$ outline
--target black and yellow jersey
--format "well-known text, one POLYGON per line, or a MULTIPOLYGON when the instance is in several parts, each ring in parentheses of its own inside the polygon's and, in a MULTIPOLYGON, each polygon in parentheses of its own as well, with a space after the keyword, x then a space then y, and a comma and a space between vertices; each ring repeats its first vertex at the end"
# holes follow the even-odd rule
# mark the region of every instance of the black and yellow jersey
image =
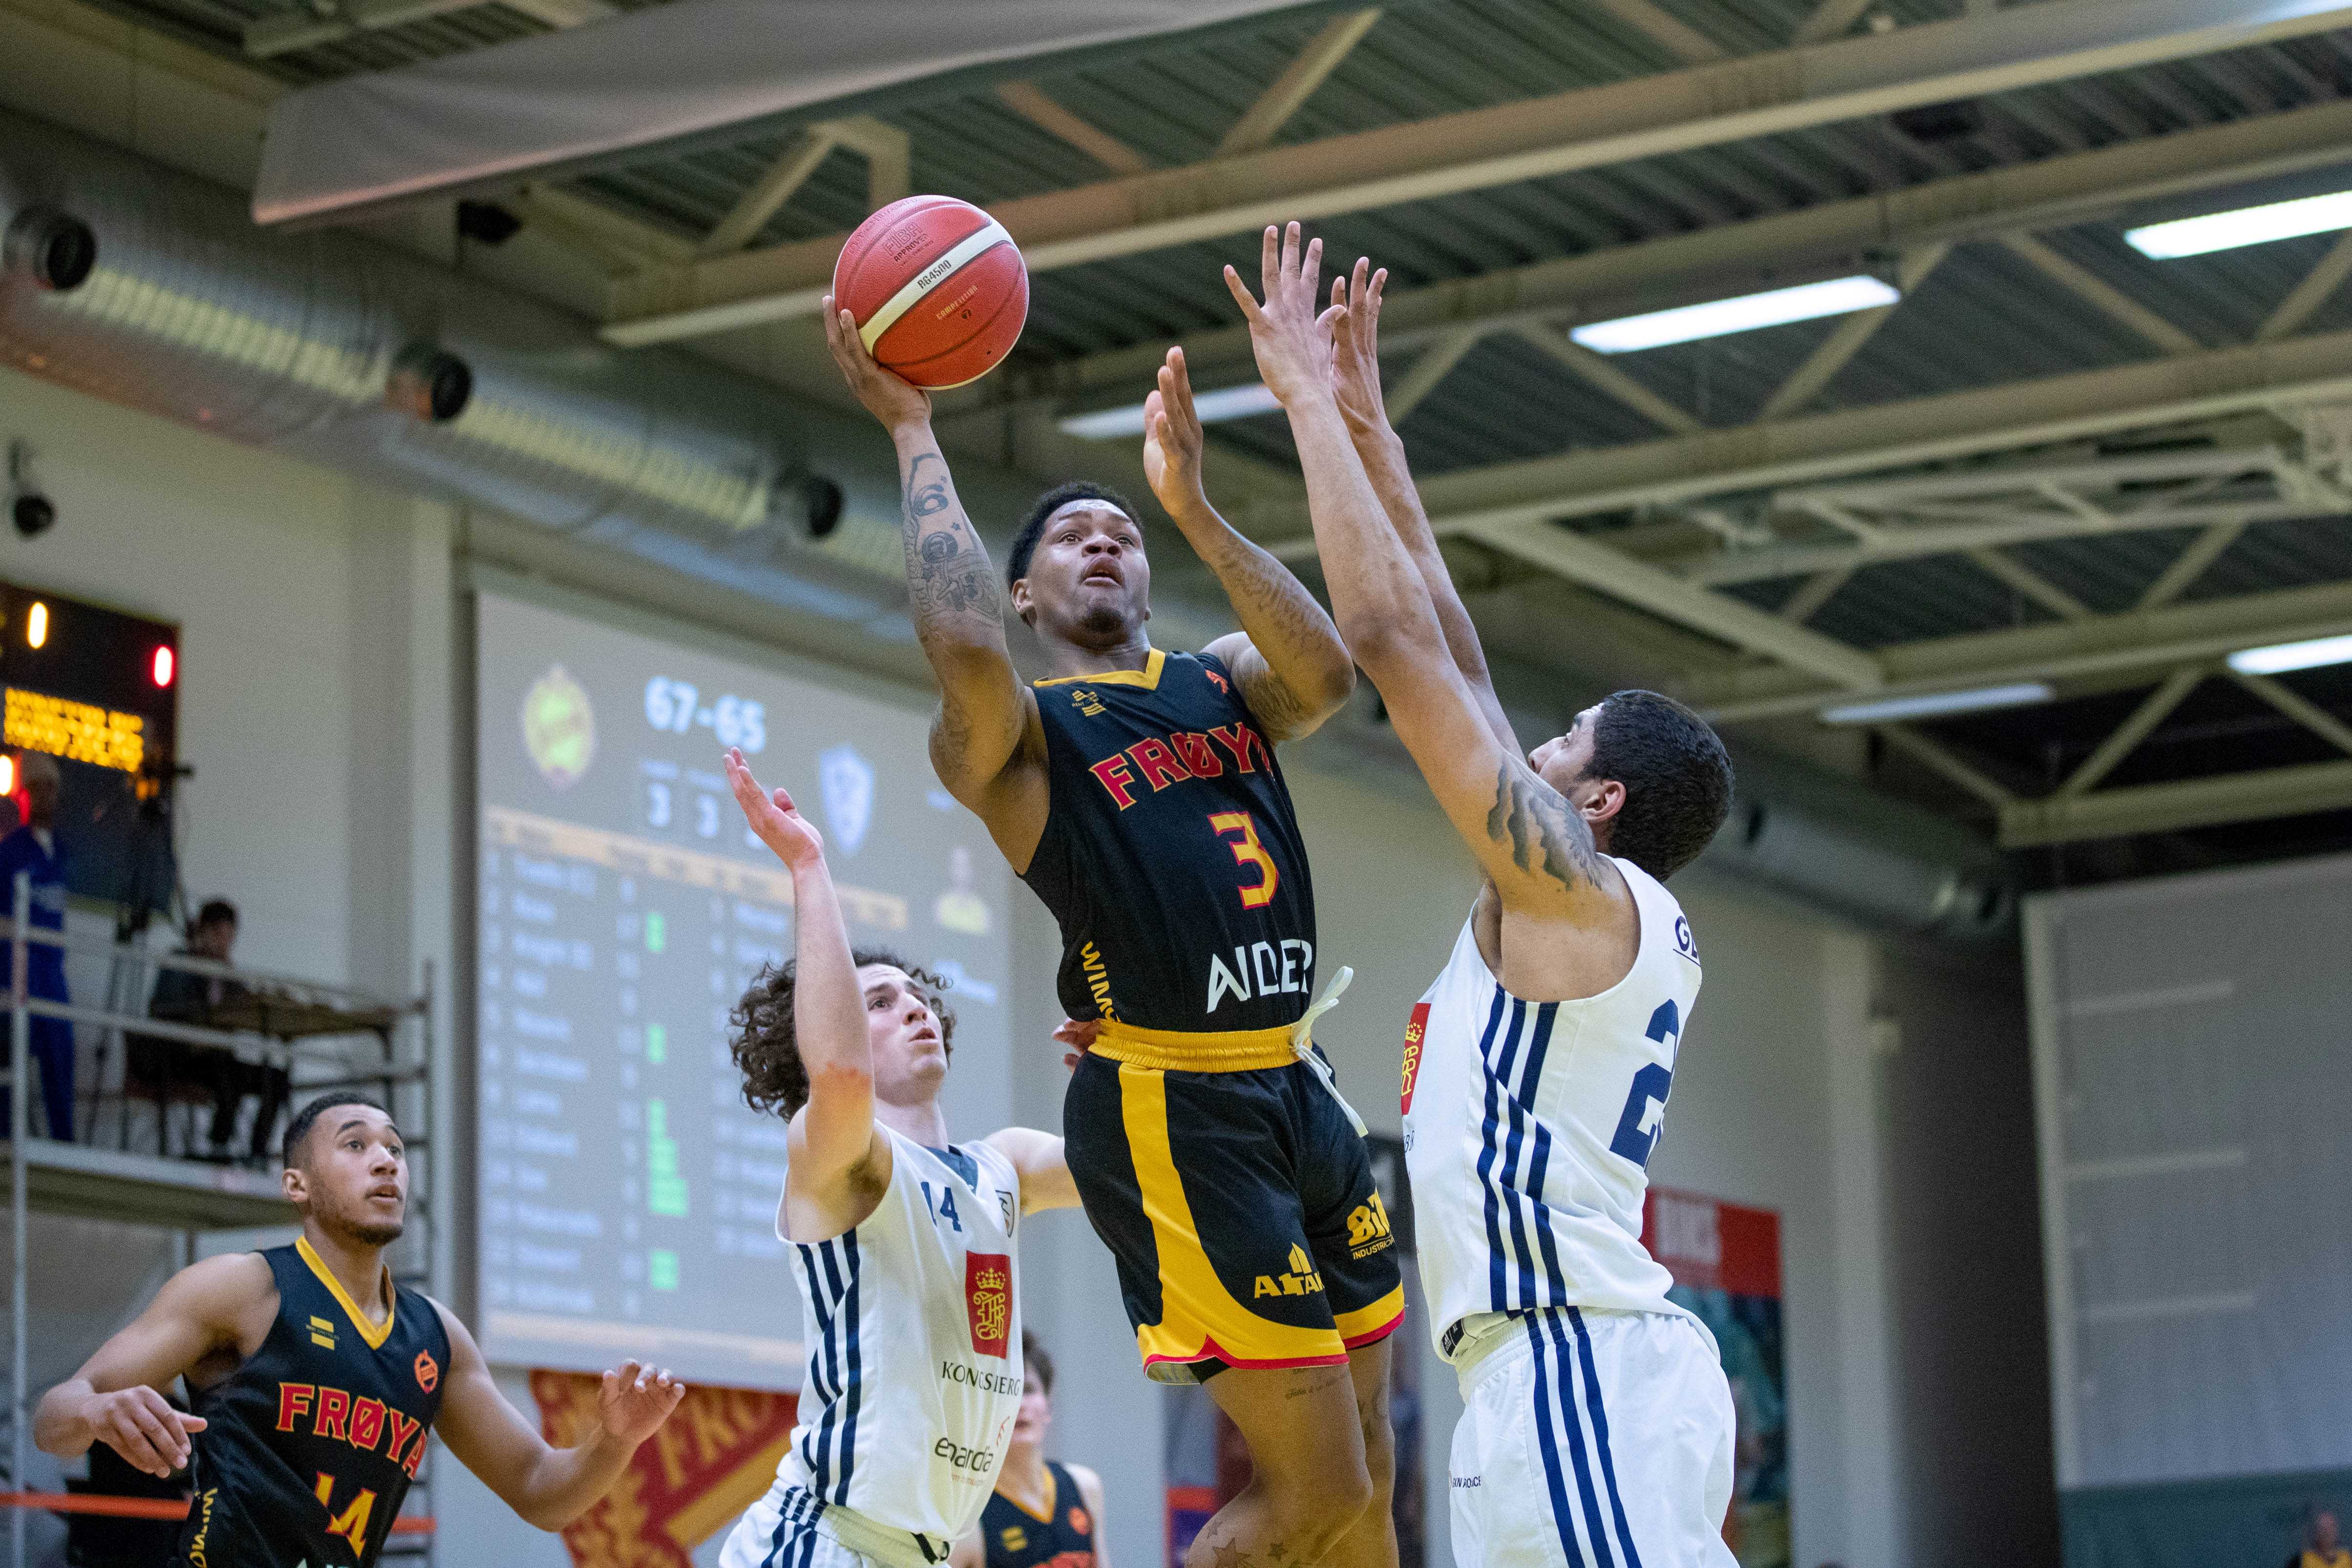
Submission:
POLYGON ((1284 1028, 1297 1022, 1312 998, 1316 931, 1311 882, 1295 813, 1272 748, 1218 658, 1152 650, 1144 669, 1035 682, 1035 694, 1047 749, 1050 814, 1024 879, 1057 918, 1064 944, 1057 994, 1068 1016, 1154 1031, 1215 1033, 1284 1028))
POLYGON ((188 1568, 366 1568, 374 1563, 419 1467, 441 1402, 441 1381, 449 1364, 449 1339, 436 1308, 421 1294, 396 1292, 390 1319, 377 1326, 353 1301, 304 1239, 263 1252, 278 1289, 278 1310, 262 1345, 223 1380, 196 1392, 193 1408, 209 1426, 192 1439, 194 1494, 173 1563, 188 1568))
POLYGON ((1091 1568, 1095 1561, 1095 1523, 1069 1471, 1058 1463, 1047 1460, 1048 1491, 1044 1514, 1035 1513, 999 1490, 989 1498, 981 1519, 988 1568, 1091 1568))

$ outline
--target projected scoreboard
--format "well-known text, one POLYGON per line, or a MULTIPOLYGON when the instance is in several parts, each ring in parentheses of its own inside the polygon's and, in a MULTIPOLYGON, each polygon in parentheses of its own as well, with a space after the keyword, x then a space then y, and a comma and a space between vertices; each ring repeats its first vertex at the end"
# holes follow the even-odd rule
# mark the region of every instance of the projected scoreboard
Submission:
POLYGON ((761 966, 791 955, 794 925, 789 874, 748 832, 720 771, 723 748, 740 745, 763 784, 783 785, 823 829, 856 944, 887 947, 951 979, 958 1050, 1004 1045, 1010 876, 975 819, 940 792, 927 760, 925 714, 487 594, 478 600, 478 1245, 483 1328, 488 1354, 502 1363, 596 1370, 629 1354, 656 1354, 689 1379, 744 1387, 797 1385, 799 1315, 773 1226, 785 1158, 784 1121, 743 1108, 727 1042, 729 1011, 761 966))

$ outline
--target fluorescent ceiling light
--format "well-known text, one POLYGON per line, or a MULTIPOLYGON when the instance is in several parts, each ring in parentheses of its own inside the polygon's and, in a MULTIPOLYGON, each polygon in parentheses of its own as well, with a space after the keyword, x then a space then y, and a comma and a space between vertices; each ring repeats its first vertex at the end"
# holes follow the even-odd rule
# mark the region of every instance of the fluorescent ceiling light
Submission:
MULTIPOLYGON (((1275 411, 1281 405, 1274 394, 1262 384, 1251 384, 1197 395, 1193 398, 1196 416, 1204 424, 1238 419, 1275 411)), ((1091 439, 1108 439, 1143 435, 1145 404, 1140 404, 1064 417, 1056 421, 1063 433, 1091 439)))
POLYGON ((2241 674, 2268 675, 2352 661, 2352 635, 2344 635, 2245 649, 2231 654, 2226 661, 2231 669, 2241 674))
POLYGON ((1902 299, 1899 290, 1876 277, 1859 275, 1588 324, 1572 329, 1569 335, 1578 344, 1604 354, 1625 353, 1895 304, 1902 299))
POLYGON ((2339 192, 2126 229, 2124 239, 2146 257, 2168 259, 2352 227, 2352 192, 2339 192))
POLYGON ((1978 689, 1922 694, 1848 704, 1823 710, 1820 717, 1826 722, 1843 724, 1874 723, 2023 706, 2051 701, 2056 693, 2047 682, 2029 681, 1978 689))

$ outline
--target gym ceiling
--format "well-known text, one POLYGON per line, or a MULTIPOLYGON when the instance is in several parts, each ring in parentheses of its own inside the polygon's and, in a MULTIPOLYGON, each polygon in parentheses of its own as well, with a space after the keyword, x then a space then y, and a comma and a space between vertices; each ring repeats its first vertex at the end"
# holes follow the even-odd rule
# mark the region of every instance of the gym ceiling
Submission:
MULTIPOLYGON (((1383 339, 1391 403, 1448 555, 1492 649, 1517 667, 1571 681, 1639 681, 1679 693, 1741 735, 1805 752, 1969 824, 2005 849, 2065 848, 2077 875, 2171 868, 2352 844, 2352 664, 2261 675, 2226 662, 2244 648, 2352 633, 2352 234, 2329 232, 2164 260, 2140 254, 2127 228, 2352 187, 2352 5, 2295 0, 1412 0, 1381 8, 1298 5, 1161 39, 975 68, 474 191, 521 222, 525 244, 469 243, 466 260, 593 316, 616 343, 674 342, 838 403, 812 314, 840 240, 874 205, 911 191, 942 191, 994 208, 1031 261, 1031 321, 1006 371, 940 401, 950 447, 1052 477, 1088 470, 1140 485, 1131 441, 1084 441, 1061 422, 1139 400, 1166 344, 1183 342, 1202 391, 1254 379, 1218 267, 1254 257, 1256 227, 1277 211, 1307 216, 1338 260, 1366 253, 1392 271, 1383 339), (1858 275, 1900 290, 1893 305, 1633 353, 1599 354, 1570 336, 1580 325, 1663 309, 1858 275), (2008 686, 2047 700, 1990 711, 1825 724, 1833 708, 2008 686)), ((250 98, 506 46, 636 7, 635 0, 104 0, 171 68, 243 83, 250 98)), ((1213 426, 1212 494, 1259 541, 1311 570, 1297 472, 1277 413, 1213 426)), ((81 0, 0 0, 25 14, 98 16, 81 0)))

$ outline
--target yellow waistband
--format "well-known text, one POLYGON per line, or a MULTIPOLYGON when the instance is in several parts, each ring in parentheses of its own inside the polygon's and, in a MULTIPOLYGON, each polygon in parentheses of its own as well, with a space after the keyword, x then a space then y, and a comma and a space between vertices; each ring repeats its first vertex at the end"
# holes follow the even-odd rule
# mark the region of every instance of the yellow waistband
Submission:
POLYGON ((1110 1059, 1152 1069, 1202 1072, 1239 1072, 1284 1067, 1298 1061, 1291 1027, 1222 1032, 1196 1032, 1146 1029, 1116 1021, 1106 1021, 1091 1050, 1110 1059))

